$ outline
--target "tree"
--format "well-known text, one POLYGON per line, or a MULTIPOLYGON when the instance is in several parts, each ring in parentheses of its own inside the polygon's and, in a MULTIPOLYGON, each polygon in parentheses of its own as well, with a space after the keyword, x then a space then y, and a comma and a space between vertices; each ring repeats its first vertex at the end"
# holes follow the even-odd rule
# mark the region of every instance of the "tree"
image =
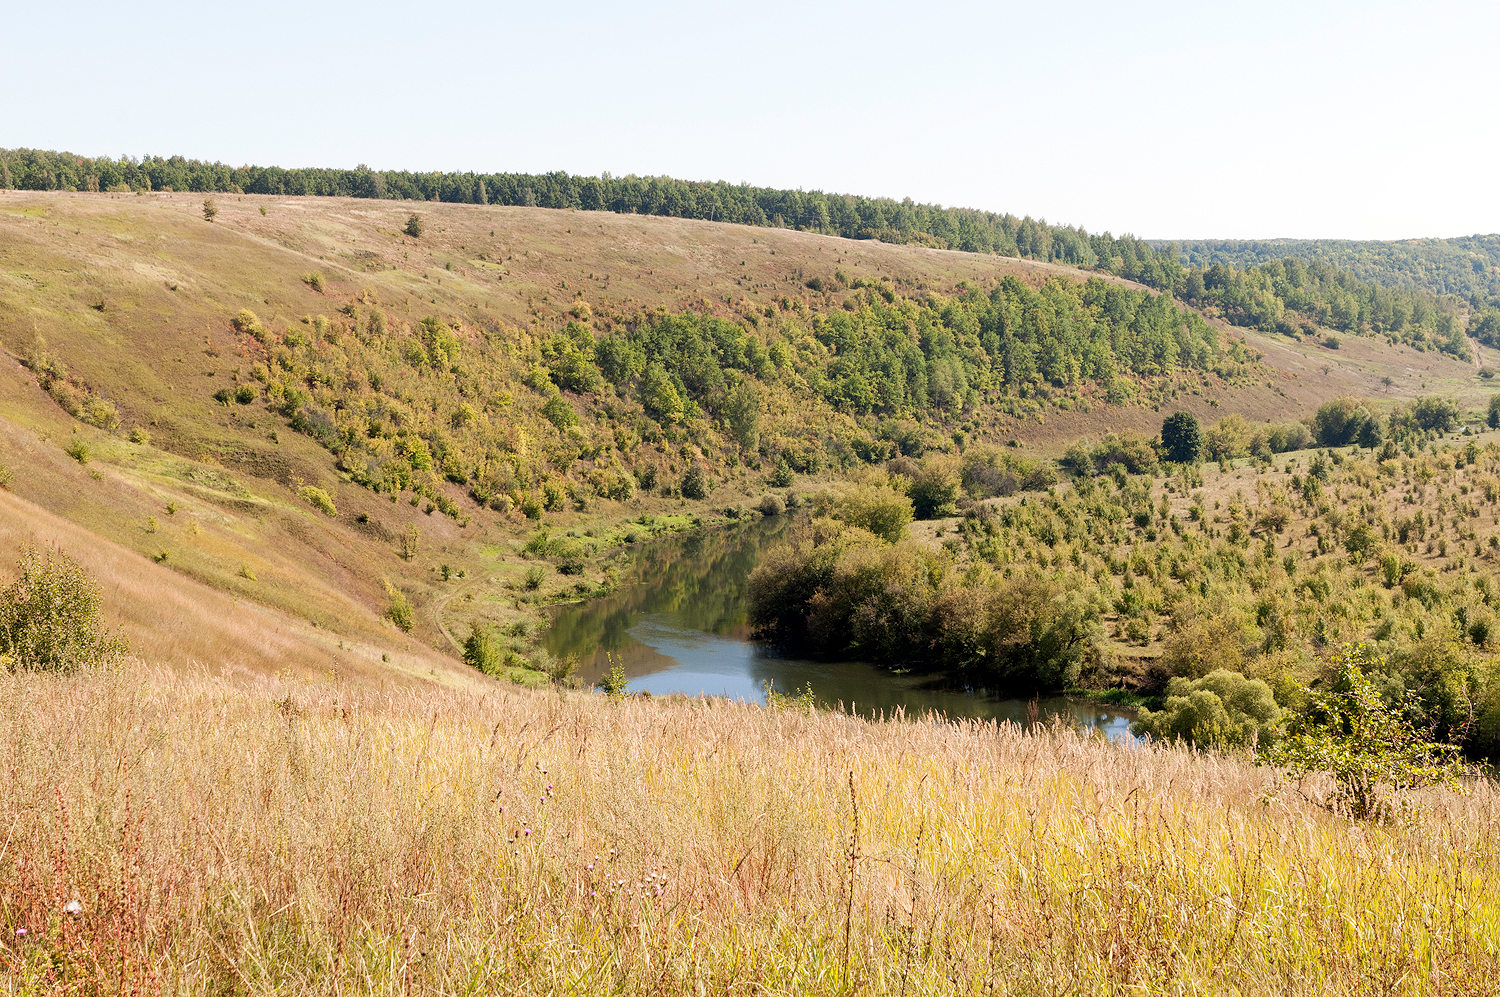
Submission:
POLYGON ((423 232, 423 223, 420 215, 413 213, 408 218, 403 231, 407 235, 415 239, 420 238, 423 232))
POLYGON ((1179 463, 1192 463, 1197 461, 1202 451, 1202 434, 1199 422, 1190 412, 1178 411, 1167 417, 1163 423, 1161 433, 1164 454, 1168 460, 1179 463))
POLYGON ((211 199, 205 199, 202 203, 202 211, 204 219, 212 224, 218 212, 215 202, 211 199))
POLYGON ((1379 668, 1382 662, 1370 656, 1364 644, 1344 646, 1336 659, 1337 676, 1329 692, 1305 690, 1310 708, 1294 720, 1288 738, 1268 756, 1268 761, 1299 780, 1314 772, 1332 776, 1333 788, 1320 804, 1358 820, 1381 820, 1394 815, 1394 793, 1431 785, 1458 788, 1457 779, 1466 771, 1453 744, 1427 741, 1407 717, 1416 713, 1415 702, 1407 701, 1402 709, 1387 705, 1365 673, 1367 668, 1379 668))
POLYGON ((743 450, 752 452, 758 449, 760 437, 760 409, 759 398, 754 388, 746 381, 738 385, 730 394, 724 406, 724 417, 732 436, 743 450))
POLYGON ((683 497, 692 500, 701 500, 706 498, 708 491, 705 473, 700 465, 694 463, 686 470, 680 487, 683 497))
POLYGON ((1489 402, 1487 416, 1487 424, 1491 429, 1500 428, 1500 394, 1491 396, 1489 402))

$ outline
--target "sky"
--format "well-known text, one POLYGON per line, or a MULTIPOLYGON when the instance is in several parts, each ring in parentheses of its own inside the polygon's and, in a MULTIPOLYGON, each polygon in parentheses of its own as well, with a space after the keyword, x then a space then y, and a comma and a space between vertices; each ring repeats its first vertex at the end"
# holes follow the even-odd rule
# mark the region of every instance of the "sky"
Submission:
POLYGON ((1460 2, 1225 2, 911 3, 480 3, 305 2, 108 4, 18 4, 0 20, 0 147, 59 149, 90 155, 178 154, 237 165, 368 166, 387 169, 646 174, 883 196, 1002 211, 1147 238, 1402 238, 1500 232, 1500 103, 1500 3, 1460 2))

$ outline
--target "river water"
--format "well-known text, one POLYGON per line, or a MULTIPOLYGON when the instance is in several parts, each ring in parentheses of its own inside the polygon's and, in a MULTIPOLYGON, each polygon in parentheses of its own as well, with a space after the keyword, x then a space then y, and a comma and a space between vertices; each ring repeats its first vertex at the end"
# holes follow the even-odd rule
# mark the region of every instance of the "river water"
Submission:
POLYGON ((871 716, 904 714, 912 719, 934 711, 949 717, 1048 723, 1055 718, 1071 726, 1097 729, 1111 737, 1128 738, 1129 715, 1094 703, 1057 697, 1034 700, 998 697, 981 691, 955 688, 932 676, 899 673, 858 661, 812 661, 783 657, 751 640, 747 621, 748 579, 763 551, 782 540, 794 520, 785 515, 730 528, 708 530, 639 544, 621 553, 621 584, 609 596, 559 608, 542 645, 554 655, 577 657, 579 680, 596 684, 616 662, 624 668, 629 692, 718 696, 764 704, 767 686, 788 696, 810 686, 818 704, 871 716))

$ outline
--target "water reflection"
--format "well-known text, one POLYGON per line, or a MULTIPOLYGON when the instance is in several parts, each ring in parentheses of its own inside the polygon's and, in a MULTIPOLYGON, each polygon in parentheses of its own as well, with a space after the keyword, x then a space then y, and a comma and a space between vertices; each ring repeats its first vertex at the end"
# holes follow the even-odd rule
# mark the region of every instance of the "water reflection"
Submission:
POLYGON ((1129 717, 1094 704, 1058 698, 1028 701, 951 688, 928 675, 899 674, 865 663, 812 661, 778 657, 748 639, 748 578, 763 551, 782 539, 791 525, 791 517, 778 517, 738 527, 707 531, 641 545, 622 554, 622 585, 608 597, 559 609, 543 644, 552 654, 576 656, 582 682, 597 683, 614 663, 622 665, 631 691, 648 691, 654 695, 682 694, 719 696, 764 703, 766 686, 788 695, 810 684, 820 705, 843 708, 868 716, 891 715, 902 709, 911 718, 933 711, 952 717, 1030 722, 1033 714, 1044 723, 1055 717, 1072 726, 1096 728, 1110 737, 1128 737, 1129 717))

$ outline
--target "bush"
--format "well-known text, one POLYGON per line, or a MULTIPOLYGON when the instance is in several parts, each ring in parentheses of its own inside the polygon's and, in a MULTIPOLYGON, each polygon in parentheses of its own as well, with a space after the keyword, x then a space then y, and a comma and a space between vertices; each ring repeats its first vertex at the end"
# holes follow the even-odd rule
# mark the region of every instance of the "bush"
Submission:
POLYGON ((1328 692, 1305 690, 1309 710, 1295 719, 1286 739, 1267 760, 1297 779, 1320 772, 1333 778, 1333 790, 1320 802, 1327 808, 1360 820, 1383 820, 1395 814, 1395 793, 1431 785, 1457 786, 1457 778, 1465 771, 1458 761, 1458 749, 1455 745, 1426 741, 1408 718, 1408 711, 1387 705, 1365 673, 1384 664, 1361 645, 1344 645, 1336 660, 1337 676, 1328 692))
POLYGON ((324 291, 324 283, 322 275, 315 271, 303 274, 302 281, 315 291, 321 293, 324 291))
POLYGON ((1461 422, 1461 413, 1457 403, 1450 399, 1430 395, 1417 398, 1411 405, 1409 412, 1410 419, 1422 430, 1428 432, 1452 432, 1461 422))
POLYGON ((81 464, 88 464, 91 458, 91 451, 89 445, 83 438, 74 436, 65 448, 65 452, 71 457, 81 464))
POLYGON ((888 484, 873 481, 852 486, 838 497, 829 511, 847 524, 858 527, 889 542, 900 540, 914 515, 913 503, 907 495, 888 484))
POLYGON ((500 673, 505 654, 497 638, 491 629, 479 624, 472 624, 470 633, 463 646, 463 660, 472 667, 486 674, 495 675, 500 673))
POLYGON ((794 479, 794 470, 784 455, 779 459, 767 481, 770 486, 776 488, 785 488, 790 486, 794 479))
POLYGON ((299 497, 329 517, 337 517, 337 511, 332 499, 326 491, 315 486, 305 486, 298 490, 299 497))
POLYGON ((762 516, 769 518, 781 515, 786 511, 785 504, 781 498, 775 495, 767 495, 762 498, 757 507, 762 516))
POLYGON ((1225 750, 1236 748, 1273 745, 1279 736, 1282 714, 1267 683, 1226 669, 1217 669, 1199 679, 1174 678, 1169 682, 1164 708, 1158 711, 1142 710, 1132 729, 1133 733, 1165 741, 1183 740, 1198 747, 1225 750))
POLYGON ((1161 656, 1148 667, 1146 681, 1147 690, 1160 690, 1173 678, 1199 679, 1216 670, 1240 671, 1244 665, 1251 640, 1244 623, 1232 613, 1198 615, 1184 622, 1167 638, 1161 656))
POLYGON ((71 672, 87 665, 111 665, 127 652, 126 641, 105 628, 100 615, 101 598, 99 590, 75 559, 54 548, 28 547, 22 551, 18 577, 0 593, 0 657, 10 670, 71 672))
POLYGON ((403 232, 407 235, 413 238, 420 238, 423 233, 423 223, 421 218, 418 214, 412 213, 407 220, 403 232))
POLYGON ((1491 395, 1488 405, 1486 422, 1488 427, 1493 429, 1500 428, 1500 394, 1491 395))
POLYGON ((398 629, 405 633, 410 633, 414 626, 414 612, 404 593, 387 582, 386 588, 390 603, 385 615, 398 629))
POLYGON ((211 223, 213 222, 218 212, 215 202, 211 199, 205 199, 202 203, 202 213, 205 220, 211 223))
POLYGON ((952 514, 960 485, 959 466, 952 458, 929 456, 913 468, 906 491, 911 501, 915 518, 924 520, 952 514))

